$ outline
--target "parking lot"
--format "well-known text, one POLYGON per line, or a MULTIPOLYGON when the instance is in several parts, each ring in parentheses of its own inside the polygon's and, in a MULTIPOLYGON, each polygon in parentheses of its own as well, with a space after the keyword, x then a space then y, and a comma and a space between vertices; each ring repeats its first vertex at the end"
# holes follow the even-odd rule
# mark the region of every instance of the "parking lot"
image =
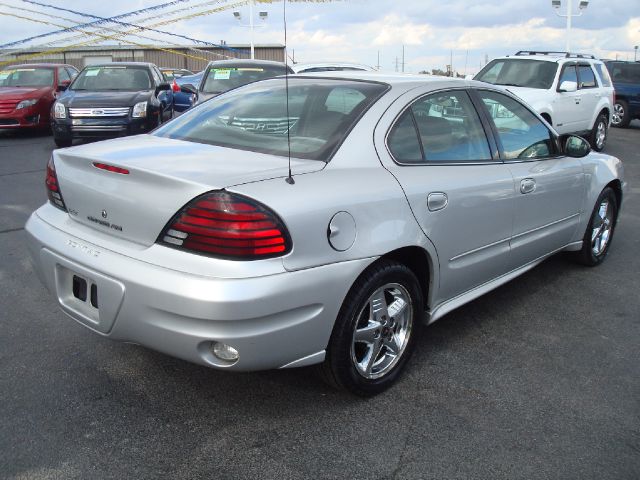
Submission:
POLYGON ((420 333, 418 349, 399 383, 382 395, 366 400, 328 389, 307 369, 234 374, 199 367, 137 346, 107 341, 66 317, 38 281, 29 263, 23 226, 30 213, 45 201, 44 168, 54 144, 50 134, 0 134, 0 418, 0 477, 12 479, 192 478, 365 479, 401 478, 442 479, 636 479, 640 477, 640 227, 640 121, 627 130, 612 129, 606 151, 624 160, 629 189, 609 257, 602 266, 590 269, 572 263, 560 254, 510 283, 453 312, 420 333))

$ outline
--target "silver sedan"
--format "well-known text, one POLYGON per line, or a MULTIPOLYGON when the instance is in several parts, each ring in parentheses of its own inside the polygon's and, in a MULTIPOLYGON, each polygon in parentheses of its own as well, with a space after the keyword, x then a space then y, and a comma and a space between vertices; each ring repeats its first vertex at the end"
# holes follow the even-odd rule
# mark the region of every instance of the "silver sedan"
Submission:
POLYGON ((622 163, 612 156, 590 152, 587 142, 576 136, 559 137, 533 110, 505 90, 476 82, 433 77, 380 75, 372 72, 333 73, 272 79, 241 87, 215 98, 148 134, 55 150, 45 173, 49 200, 27 220, 28 245, 40 277, 67 315, 104 337, 141 344, 180 358, 221 369, 252 370, 317 365, 327 381, 362 396, 376 394, 391 385, 398 377, 415 346, 417 329, 526 271, 558 251, 569 251, 581 263, 592 267, 603 261, 609 250, 625 188, 622 163))

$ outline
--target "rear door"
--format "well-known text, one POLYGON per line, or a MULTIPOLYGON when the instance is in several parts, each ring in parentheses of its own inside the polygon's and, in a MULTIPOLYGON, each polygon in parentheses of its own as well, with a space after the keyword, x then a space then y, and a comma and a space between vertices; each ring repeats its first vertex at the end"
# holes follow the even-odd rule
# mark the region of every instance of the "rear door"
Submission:
POLYGON ((509 243, 512 225, 514 185, 510 171, 497 157, 496 144, 491 145, 478 115, 465 89, 448 89, 420 96, 413 94, 385 114, 383 118, 384 132, 376 131, 376 145, 384 166, 397 178, 403 189, 416 219, 437 250, 440 272, 440 285, 435 303, 454 297, 506 272, 508 267, 509 243))
POLYGON ((582 112, 587 122, 585 129, 590 129, 594 126, 590 122, 595 119, 596 110, 601 97, 604 93, 602 88, 599 88, 594 71, 589 63, 579 63, 577 67, 578 75, 578 85, 582 100, 581 101, 582 112))
POLYGON ((501 156, 513 176, 515 187, 513 230, 509 268, 514 269, 567 245, 572 241, 580 219, 581 201, 584 195, 584 175, 581 160, 560 155, 553 134, 540 119, 515 99, 496 91, 478 90, 475 94, 494 128, 501 156))
POLYGON ((559 133, 566 133, 583 131, 588 129, 591 117, 586 118, 584 113, 583 92, 579 89, 573 92, 565 91, 561 91, 560 87, 564 81, 575 82, 578 86, 578 77, 576 63, 570 62, 563 65, 557 85, 558 93, 554 100, 554 109, 552 121, 553 125, 559 133))

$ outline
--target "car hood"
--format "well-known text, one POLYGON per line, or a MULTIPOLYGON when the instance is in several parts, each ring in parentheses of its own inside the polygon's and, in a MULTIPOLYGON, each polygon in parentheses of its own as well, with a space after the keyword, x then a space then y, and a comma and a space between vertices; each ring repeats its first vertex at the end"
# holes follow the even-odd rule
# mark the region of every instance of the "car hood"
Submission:
POLYGON ((70 108, 113 107, 130 107, 139 102, 147 100, 151 97, 153 91, 138 91, 134 92, 130 91, 90 91, 68 90, 57 100, 70 108))
POLYGON ((0 99, 7 100, 11 99, 14 100, 21 100, 25 99, 38 98, 50 92, 54 87, 0 87, 0 99))
MULTIPOLYGON (((152 135, 139 135, 78 146, 54 151, 54 161, 62 195, 72 219, 112 235, 145 245, 152 245, 168 221, 187 203, 203 193, 245 183, 288 176, 289 160, 283 157, 159 137, 152 135), (129 174, 112 173, 95 167, 96 162, 127 169, 129 174)), ((293 175, 322 170, 326 164, 322 161, 294 159, 290 163, 293 175)))
POLYGON ((517 96, 526 102, 533 106, 540 101, 548 98, 550 94, 550 91, 546 89, 533 88, 525 87, 520 87, 506 86, 505 89, 517 96))

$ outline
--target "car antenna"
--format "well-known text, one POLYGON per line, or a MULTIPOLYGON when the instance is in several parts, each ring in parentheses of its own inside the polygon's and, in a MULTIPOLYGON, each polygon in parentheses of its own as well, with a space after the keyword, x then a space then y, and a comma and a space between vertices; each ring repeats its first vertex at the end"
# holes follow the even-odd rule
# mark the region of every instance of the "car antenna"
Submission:
POLYGON ((283 0, 283 9, 284 31, 285 75, 286 110, 287 122, 287 136, 288 158, 288 177, 286 178, 286 182, 291 185, 295 184, 295 181, 292 176, 291 163, 291 148, 290 135, 291 123, 289 111, 289 101, 288 78, 288 65, 287 34, 286 11, 286 5, 288 0, 283 0))

